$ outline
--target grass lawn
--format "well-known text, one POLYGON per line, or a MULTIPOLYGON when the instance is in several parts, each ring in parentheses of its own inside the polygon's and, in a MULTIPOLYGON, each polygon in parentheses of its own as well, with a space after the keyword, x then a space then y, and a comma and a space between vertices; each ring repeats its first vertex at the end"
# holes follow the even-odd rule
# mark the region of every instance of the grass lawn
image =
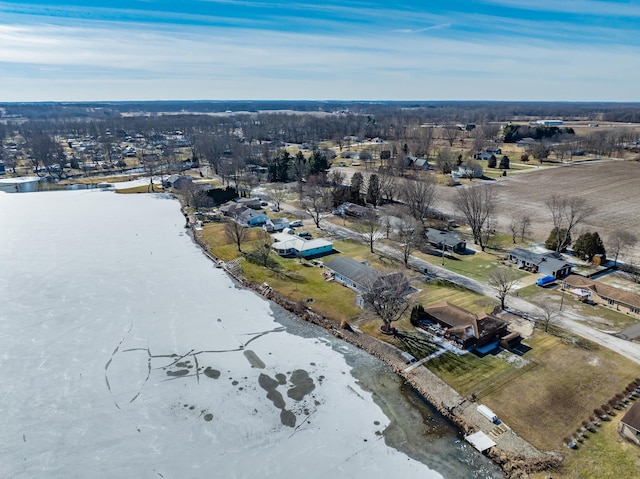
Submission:
POLYGON ((476 393, 493 384, 503 376, 513 370, 513 366, 501 358, 490 355, 481 358, 471 353, 467 353, 463 355, 458 355, 448 352, 429 361, 426 366, 433 372, 464 396, 476 393))
POLYGON ((355 292, 335 282, 327 282, 322 274, 323 270, 313 266, 308 262, 301 263, 297 259, 283 258, 273 255, 272 257, 277 263, 279 268, 275 270, 269 270, 248 261, 242 262, 242 273, 250 281, 258 283, 267 283, 277 292, 294 301, 305 301, 305 305, 315 312, 321 314, 338 322, 342 320, 352 321, 360 315, 362 310, 355 305, 355 292))
POLYGON ((426 283, 422 283, 421 290, 412 297, 415 302, 421 304, 425 307, 434 305, 443 301, 447 301, 473 313, 477 313, 490 311, 494 303, 491 299, 458 285, 442 280, 437 280, 426 283))
POLYGON ((479 393, 479 397, 497 413, 499 417, 532 444, 545 450, 563 450, 562 438, 571 434, 592 414, 593 410, 624 389, 629 382, 638 376, 637 365, 611 351, 584 340, 580 341, 581 347, 552 335, 538 331, 526 343, 533 349, 524 356, 532 363, 500 378, 479 393))
POLYGON ((595 434, 590 434, 577 450, 565 450, 566 460, 560 468, 534 475, 534 479, 547 479, 551 473, 555 479, 572 479, 578 477, 582 479, 612 479, 637 477, 640 469, 640 448, 623 439, 617 431, 619 420, 625 413, 621 412, 609 422, 604 422, 595 434))

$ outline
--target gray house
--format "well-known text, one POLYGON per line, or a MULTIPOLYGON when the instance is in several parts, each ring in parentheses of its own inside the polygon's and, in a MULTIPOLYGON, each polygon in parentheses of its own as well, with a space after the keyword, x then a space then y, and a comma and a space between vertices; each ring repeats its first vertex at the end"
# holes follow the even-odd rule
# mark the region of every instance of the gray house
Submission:
POLYGON ((192 183, 192 177, 185 175, 171 175, 163 180, 163 188, 171 188, 182 189, 186 187, 192 183))
POLYGON ((543 253, 538 253, 520 248, 516 248, 509 253, 508 260, 513 263, 517 264, 520 269, 524 269, 533 273, 537 273, 553 277, 557 279, 566 276, 571 273, 572 265, 564 260, 559 252, 547 251, 543 253))
POLYGON ((390 286, 395 288, 398 287, 406 294, 411 293, 411 287, 408 280, 404 274, 400 272, 385 274, 373 268, 368 265, 346 257, 336 257, 325 263, 325 275, 360 294, 356 298, 357 305, 361 307, 365 307, 363 296, 366 292, 380 288, 385 289, 390 286))
POLYGON ((342 284, 359 293, 363 293, 383 275, 383 273, 364 263, 359 262, 351 258, 345 257, 336 257, 324 263, 326 268, 333 276, 334 280, 342 284))
POLYGON ((466 242, 453 233, 439 230, 432 228, 426 228, 425 235, 429 243, 433 248, 441 251, 443 249, 447 251, 460 254, 466 252, 466 242))

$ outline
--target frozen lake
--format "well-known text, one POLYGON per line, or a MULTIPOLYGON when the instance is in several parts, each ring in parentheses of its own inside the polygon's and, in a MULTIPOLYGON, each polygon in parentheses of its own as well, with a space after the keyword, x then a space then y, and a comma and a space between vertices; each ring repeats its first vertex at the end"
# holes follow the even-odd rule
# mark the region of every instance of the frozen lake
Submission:
POLYGON ((0 195, 0 392, 4 411, 0 418, 0 478, 120 477, 125 478, 268 478, 369 478, 374 477, 433 478, 502 477, 496 467, 456 438, 455 431, 401 384, 388 369, 372 357, 291 316, 250 291, 239 289, 221 270, 215 269, 185 233, 178 202, 161 195, 121 195, 104 191, 88 190, 0 195))

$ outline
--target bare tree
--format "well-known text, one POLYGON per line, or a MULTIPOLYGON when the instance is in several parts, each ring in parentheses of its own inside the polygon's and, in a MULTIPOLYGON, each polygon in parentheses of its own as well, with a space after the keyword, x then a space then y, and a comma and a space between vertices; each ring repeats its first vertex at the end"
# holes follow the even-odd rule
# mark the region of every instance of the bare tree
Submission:
POLYGON ((400 218, 397 230, 398 241, 399 241, 405 267, 409 267, 409 259, 413 251, 419 247, 422 242, 423 236, 423 231, 422 224, 418 222, 411 216, 404 216, 400 218))
POLYGON ((302 201, 302 206, 305 211, 313 221, 317 228, 320 228, 320 222, 322 219, 322 214, 328 211, 331 203, 327 189, 318 185, 310 184, 306 190, 306 193, 302 201))
POLYGON ((403 273, 398 272, 388 275, 379 277, 366 286, 366 290, 362 295, 363 300, 365 307, 383 321, 382 331, 389 334, 394 331, 390 323, 399 320, 404 313, 410 308, 411 304, 406 297, 409 290, 409 284, 407 279, 403 273))
POLYGON ((638 239, 634 234, 626 230, 615 230, 609 235, 608 240, 607 248, 614 257, 614 263, 617 267, 617 261, 620 253, 624 248, 629 247, 633 247, 637 243, 638 239))
POLYGON ((442 128, 444 137, 448 142, 450 147, 452 147, 454 143, 458 136, 460 129, 457 125, 444 125, 442 128))
POLYGON ((249 229, 248 227, 237 222, 232 220, 228 220, 225 224, 223 230, 226 237, 231 241, 237 245, 238 252, 242 252, 242 244, 246 239, 248 235, 249 229))
POLYGON ((526 235, 527 236, 530 232, 531 222, 531 218, 527 215, 526 214, 520 217, 520 238, 521 242, 524 241, 526 235))
POLYGON ((546 144, 542 143, 537 143, 532 147, 531 152, 534 158, 539 161, 540 164, 542 164, 544 160, 548 157, 549 153, 549 149, 546 144))
POLYGON ((432 176, 427 176, 423 181, 409 180, 405 181, 401 193, 401 197, 407 206, 411 214, 418 222, 422 223, 427 216, 430 209, 435 202, 436 183, 432 176))
POLYGON ((187 205, 194 208, 198 209, 209 204, 210 200, 207 194, 207 190, 203 187, 191 181, 186 182, 185 186, 181 188, 187 205))
POLYGON ((437 153, 436 160, 436 164, 439 170, 443 174, 449 174, 451 173, 455 163, 455 159, 453 153, 448 149, 440 149, 437 153))
POLYGON ((489 273, 487 277, 487 283, 496 290, 496 297, 500 302, 500 306, 503 311, 505 308, 505 300, 511 290, 518 280, 518 274, 510 268, 499 267, 489 273))
POLYGON ((256 244, 257 245, 251 253, 251 257, 254 258, 257 263, 264 267, 267 267, 272 248, 271 238, 270 234, 263 230, 260 230, 256 244))
POLYGON ((484 252, 485 248, 484 237, 485 230, 489 228, 493 214, 495 210, 496 194, 493 186, 484 185, 472 186, 458 189, 457 194, 454 200, 454 204, 458 210, 463 214, 471 228, 474 239, 474 243, 479 245, 484 252))
POLYGON ((423 155, 427 158, 431 157, 430 156, 431 148, 433 141, 433 127, 426 126, 420 128, 418 132, 418 138, 417 143, 415 149, 415 153, 417 157, 423 155))
POLYGON ((31 155, 31 161, 34 167, 34 171, 38 176, 42 176, 40 172, 41 171, 40 164, 50 176, 56 175, 61 179, 63 171, 63 161, 64 155, 61 147, 53 137, 47 134, 38 134, 31 137, 27 137, 27 142, 31 155))
POLYGON ((277 185, 273 185, 267 188, 267 193, 269 197, 273 202, 276 209, 279 211, 281 203, 286 199, 288 192, 289 191, 285 188, 277 185))
POLYGON ((328 179, 333 187, 339 187, 343 185, 346 179, 346 175, 344 171, 337 169, 332 169, 328 175, 328 179))
POLYGON ((549 302, 541 302, 536 305, 542 310, 543 316, 541 322, 545 332, 548 332, 549 327, 558 316, 559 314, 559 309, 556 308, 556 306, 549 302))
POLYGON ((519 235, 521 241, 524 241, 525 236, 529 233, 531 223, 531 219, 527 214, 519 216, 513 216, 510 223, 509 227, 509 231, 511 232, 513 244, 516 244, 516 239, 519 235))
POLYGON ((557 234, 556 250, 561 251, 562 247, 567 244, 567 240, 571 237, 571 233, 577 225, 583 222, 593 211, 584 198, 576 197, 568 197, 558 194, 554 194, 546 200, 545 203, 552 217, 553 225, 557 234))
POLYGON ((516 217, 512 217, 509 226, 509 230, 511 233, 512 239, 512 243, 516 245, 516 238, 519 231, 519 223, 517 218, 516 217))
POLYGON ((396 177, 391 174, 389 169, 387 168, 379 173, 379 185, 380 191, 384 199, 389 202, 393 201, 397 190, 397 184, 396 177))
POLYGON ((363 240, 369 245, 371 254, 374 252, 374 243, 382 237, 384 236, 384 224, 380 222, 379 218, 372 210, 363 215, 355 225, 356 230, 363 240))

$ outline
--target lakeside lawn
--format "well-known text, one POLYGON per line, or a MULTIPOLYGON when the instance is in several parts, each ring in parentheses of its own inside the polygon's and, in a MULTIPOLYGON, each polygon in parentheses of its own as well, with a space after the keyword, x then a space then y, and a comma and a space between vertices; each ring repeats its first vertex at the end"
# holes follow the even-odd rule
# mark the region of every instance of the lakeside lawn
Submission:
POLYGON ((573 479, 577 477, 584 479, 615 479, 637 477, 640 466, 640 448, 621 437, 618 431, 619 422, 625 412, 619 411, 612 421, 603 422, 595 434, 589 434, 588 438, 581 444, 577 450, 565 450, 566 461, 559 468, 534 475, 533 479, 548 479, 551 475, 556 479, 573 479))
MULTIPOLYGON (((588 440, 579 451, 568 451, 561 440, 575 431, 583 420, 587 419, 594 409, 625 388, 627 383, 638 376, 637 365, 606 349, 581 339, 572 338, 563 333, 563 338, 538 331, 525 343, 532 348, 521 357, 505 351, 480 357, 470 353, 459 356, 448 351, 424 365, 464 396, 474 394, 498 414, 501 419, 525 439, 543 450, 555 450, 581 458, 591 446, 600 451, 614 451, 617 446, 615 431, 608 435, 608 424, 588 440)), ((281 294, 293 300, 302 302, 314 311, 338 322, 344 319, 355 325, 364 333, 390 343, 420 359, 435 351, 436 347, 425 334, 416 331, 409 321, 409 309, 402 319, 394 324, 401 333, 395 338, 380 334, 381 321, 355 306, 355 292, 334 282, 325 281, 321 270, 308 262, 290 258, 281 258, 273 254, 273 268, 267 269, 246 260, 241 263, 243 275, 250 280, 260 284, 265 282, 281 294)), ((495 301, 447 281, 413 282, 418 291, 411 298, 414 303, 427 306, 443 301, 448 301, 475 313, 491 310, 495 301)), ((334 248, 342 255, 365 261, 382 270, 404 269, 397 262, 369 252, 368 246, 354 241, 335 241, 334 248)), ((235 245, 224 236, 223 224, 207 224, 201 233, 215 255, 226 261, 240 256, 235 245)), ((600 465, 598 470, 627 471, 634 459, 626 454, 617 465, 617 454, 596 453, 600 465)), ((483 280, 487 269, 498 267, 497 261, 479 255, 464 266, 475 265, 481 272, 475 276, 483 280)), ((519 295, 531 298, 550 291, 531 286, 521 289, 519 295)), ((252 251, 252 242, 259 241, 260 229, 252 229, 242 251, 252 251)), ((613 477, 594 473, 591 477, 613 477)), ((574 463, 568 462, 559 474, 574 463)))
POLYGON ((537 331, 526 343, 532 349, 523 356, 530 363, 523 367, 513 369, 507 374, 502 375, 484 388, 476 392, 480 400, 490 406, 501 419, 531 443, 544 450, 563 450, 562 439, 576 431, 583 420, 587 420, 594 410, 617 393, 622 392, 628 383, 639 375, 637 365, 613 352, 583 339, 574 342, 572 337, 567 339, 537 331))

